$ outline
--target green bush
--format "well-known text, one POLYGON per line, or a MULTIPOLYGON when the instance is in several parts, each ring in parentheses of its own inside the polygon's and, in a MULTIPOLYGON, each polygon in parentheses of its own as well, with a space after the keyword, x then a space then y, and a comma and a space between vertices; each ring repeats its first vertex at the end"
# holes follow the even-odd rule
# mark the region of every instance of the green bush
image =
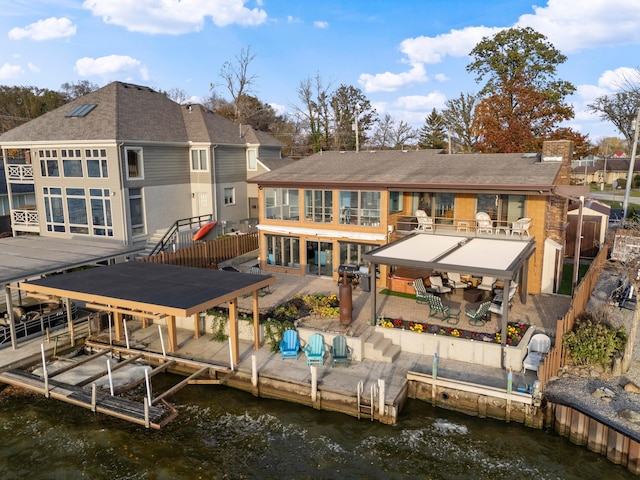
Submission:
POLYGON ((295 330, 295 326, 293 322, 288 320, 283 321, 279 320, 269 319, 264 322, 265 330, 265 341, 270 344, 272 352, 279 352, 280 343, 284 336, 284 332, 290 329, 295 330))
POLYGON ((624 352, 627 339, 627 332, 622 328, 614 328, 605 324, 601 321, 588 314, 586 314, 576 322, 573 331, 566 333, 563 337, 564 344, 568 351, 569 357, 573 360, 576 365, 600 365, 609 366, 614 356, 624 352))

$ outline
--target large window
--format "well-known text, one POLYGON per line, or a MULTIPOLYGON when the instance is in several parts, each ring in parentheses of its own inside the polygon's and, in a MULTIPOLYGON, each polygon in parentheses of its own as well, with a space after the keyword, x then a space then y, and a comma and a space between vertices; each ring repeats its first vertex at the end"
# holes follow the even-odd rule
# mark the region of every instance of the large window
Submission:
POLYGON ((208 171, 207 153, 207 149, 192 149, 191 152, 191 171, 208 171))
POLYGON ((304 199, 305 219, 308 221, 322 223, 331 223, 333 220, 332 210, 333 212, 333 199, 331 190, 304 190, 304 199))
POLYGON ((52 232, 65 232, 66 230, 64 214, 64 206, 61 188, 47 187, 43 187, 43 193, 45 209, 45 220, 47 231, 52 232))
POLYGON ((144 234, 145 230, 143 204, 142 188, 129 188, 129 195, 130 217, 132 232, 134 235, 139 234, 144 234))
POLYGON ((127 165, 127 179, 140 179, 144 178, 142 152, 142 148, 137 148, 127 147, 125 150, 127 165))
POLYGON ((69 220, 69 229, 70 233, 79 234, 89 234, 86 199, 84 188, 66 188, 66 196, 69 220))
POLYGON ((298 221, 300 217, 299 212, 299 191, 296 189, 286 189, 266 188, 264 193, 265 209, 265 219, 272 219, 293 220, 298 221))
POLYGON ((113 237, 113 230, 110 199, 110 189, 90 189, 90 196, 91 210, 93 229, 93 235, 113 237))
POLYGON ((296 237, 291 237, 272 235, 264 235, 267 243, 267 264, 278 266, 300 268, 300 239, 296 237))
POLYGON ((366 226, 379 226, 381 219, 381 210, 380 212, 381 197, 380 192, 342 191, 339 192, 340 224, 352 224, 366 226))
POLYGON ((67 159, 63 159, 63 171, 65 177, 76 177, 83 178, 82 159, 73 159, 75 160, 67 159))
POLYGON ((492 220, 496 221, 496 226, 510 226, 510 223, 519 219, 525 216, 525 195, 495 195, 481 194, 476 196, 476 212, 484 212, 488 213, 492 220))
POLYGON ((394 213, 398 213, 403 211, 403 196, 402 192, 391 191, 389 195, 389 213, 393 214, 394 213))
POLYGON ((378 247, 377 245, 354 243, 350 242, 339 242, 340 250, 340 265, 348 264, 363 265, 364 263, 362 256, 365 254, 378 247))

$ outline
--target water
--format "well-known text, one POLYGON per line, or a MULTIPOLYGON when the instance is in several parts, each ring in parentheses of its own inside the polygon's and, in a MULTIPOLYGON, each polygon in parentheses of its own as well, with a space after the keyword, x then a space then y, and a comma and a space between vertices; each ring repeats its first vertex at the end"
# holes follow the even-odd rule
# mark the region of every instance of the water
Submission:
POLYGON ((435 408, 421 401, 409 401, 396 426, 390 426, 283 402, 256 398, 249 394, 219 386, 189 386, 173 397, 172 402, 180 411, 180 416, 161 431, 154 431, 42 397, 6 389, 0 395, 0 474, 2 479, 168 479, 417 479, 567 479, 638 478, 600 456, 574 445, 553 433, 529 429, 520 425, 474 418, 435 408))

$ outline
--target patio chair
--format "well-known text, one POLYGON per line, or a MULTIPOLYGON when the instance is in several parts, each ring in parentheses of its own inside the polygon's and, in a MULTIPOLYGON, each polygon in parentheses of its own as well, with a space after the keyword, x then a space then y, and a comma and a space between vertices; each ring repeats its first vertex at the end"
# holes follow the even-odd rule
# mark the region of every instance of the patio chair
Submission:
POLYGON ((551 344, 550 338, 544 334, 534 334, 532 337, 527 347, 528 352, 523 361, 523 367, 525 375, 527 370, 535 371, 537 372, 543 356, 550 350, 551 344))
POLYGON ((307 365, 317 364, 319 365, 323 365, 325 352, 326 351, 323 337, 320 333, 315 333, 310 336, 309 341, 302 349, 306 355, 307 361, 307 365))
POLYGON ((476 228, 476 232, 479 233, 485 232, 490 234, 494 234, 494 229, 493 222, 491 218, 488 213, 484 212, 479 212, 475 214, 476 228))
POLYGON ((443 285, 442 278, 439 276, 430 276, 429 279, 431 287, 430 287, 433 292, 440 294, 451 293, 452 289, 449 287, 443 285))
POLYGON ((475 326, 481 326, 485 325, 488 320, 486 318, 492 301, 487 301, 480 304, 480 306, 476 309, 467 309, 465 313, 468 318, 469 316, 469 324, 475 326))
MULTIPOLYGON (((503 315, 504 303, 504 294, 501 289, 495 296, 492 301, 489 311, 499 315, 503 315)), ((514 282, 510 285, 508 295, 508 301, 507 303, 509 309, 512 306, 513 300, 518 288, 518 284, 514 282)))
POLYGON ((418 224, 417 231, 429 231, 434 232, 434 225, 433 218, 429 217, 424 210, 416 210, 415 214, 418 224))
POLYGON ((448 280, 448 286, 454 288, 452 289, 465 288, 468 286, 468 282, 462 281, 459 273, 448 272, 447 274, 448 280))
POLYGON ((491 292, 493 291, 495 287, 496 279, 495 277, 483 276, 482 279, 481 283, 478 284, 477 287, 479 289, 491 292))
POLYGON ((350 361, 351 357, 351 350, 347 343, 346 338, 342 335, 337 335, 333 340, 332 345, 330 348, 330 352, 333 366, 340 365, 348 365, 350 361))
POLYGON ((529 230, 531 223, 531 218, 523 217, 512 223, 511 236, 517 234, 521 236, 521 237, 525 235, 530 237, 529 230))
POLYGON ((417 304, 428 304, 428 297, 427 299, 428 294, 422 278, 417 278, 413 282, 413 286, 415 291, 416 299, 417 304))
POLYGON ((429 296, 430 313, 429 317, 437 318, 440 314, 442 319, 448 323, 453 324, 457 324, 459 320, 460 309, 451 307, 451 306, 443 303, 440 297, 433 295, 429 296))
POLYGON ((285 330, 282 341, 280 343, 280 350, 282 355, 282 359, 293 358, 297 359, 300 345, 298 336, 297 331, 293 330, 285 330))

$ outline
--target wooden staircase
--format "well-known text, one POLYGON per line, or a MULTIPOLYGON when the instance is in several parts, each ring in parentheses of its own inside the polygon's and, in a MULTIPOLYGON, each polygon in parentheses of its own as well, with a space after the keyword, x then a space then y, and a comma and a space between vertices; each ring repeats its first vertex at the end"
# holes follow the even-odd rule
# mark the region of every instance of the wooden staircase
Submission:
POLYGON ((372 333, 367 338, 364 343, 364 357, 371 360, 392 363, 401 351, 400 346, 393 344, 391 340, 386 338, 380 333, 372 329, 372 333))

